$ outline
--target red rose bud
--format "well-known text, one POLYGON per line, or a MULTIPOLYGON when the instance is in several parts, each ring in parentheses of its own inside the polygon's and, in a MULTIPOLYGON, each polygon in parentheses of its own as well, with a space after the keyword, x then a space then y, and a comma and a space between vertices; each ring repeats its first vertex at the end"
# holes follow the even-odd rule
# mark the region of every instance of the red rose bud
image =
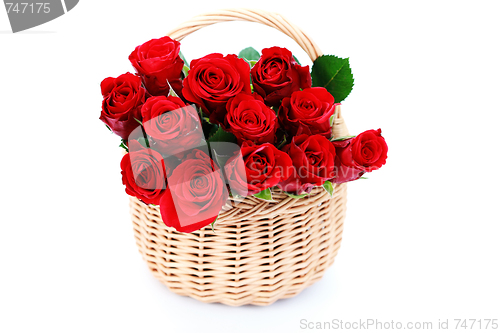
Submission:
POLYGON ((334 141, 333 144, 336 149, 335 172, 335 177, 329 181, 339 184, 359 179, 365 172, 362 170, 355 167, 349 166, 343 163, 342 159, 340 157, 343 151, 348 151, 351 143, 352 139, 345 140, 339 141, 334 141))
POLYGON ((192 232, 201 228, 215 221, 222 207, 226 202, 228 198, 228 192, 220 169, 214 169, 214 163, 206 153, 198 149, 196 149, 189 153, 180 165, 176 168, 168 179, 168 187, 165 192, 160 201, 160 212, 165 225, 175 228, 178 232, 192 232))
POLYGON ((376 130, 368 130, 351 139, 340 141, 334 141, 333 143, 336 148, 337 157, 336 162, 336 172, 335 177, 331 182, 338 183, 342 183, 358 179, 366 172, 370 172, 379 168, 386 163, 388 148, 385 140, 381 135, 381 129, 376 130))
POLYGON ((154 204, 158 205, 165 188, 165 167, 162 156, 157 152, 151 149, 146 148, 142 146, 136 141, 129 141, 129 152, 122 158, 121 165, 122 182, 126 187, 126 193, 139 199, 148 204, 154 204))
MULTIPOLYGON (((381 133, 381 129, 376 130, 369 130, 360 134, 352 140, 351 145, 352 162, 358 167, 367 172, 370 172, 378 169, 386 163, 388 148, 387 144, 381 133)), ((350 156, 346 151, 343 151, 341 155, 341 159, 345 160, 344 155, 350 156)))
POLYGON ((291 52, 285 48, 275 47, 262 49, 262 55, 256 64, 252 68, 251 73, 254 90, 264 98, 266 105, 271 106, 278 106, 283 98, 288 97, 295 91, 311 87, 311 77, 309 73, 309 66, 302 66, 297 63, 293 57, 291 52))
POLYGON ((153 39, 141 45, 136 47, 134 51, 130 54, 129 59, 133 66, 139 74, 148 92, 153 96, 162 95, 168 96, 170 90, 169 83, 175 91, 180 94, 182 88, 181 73, 185 62, 179 57, 180 47, 180 43, 167 36, 157 39, 153 39))
POLYGON ((173 155, 193 148, 199 145, 203 137, 202 127, 195 107, 185 104, 180 98, 171 96, 156 96, 148 99, 142 107, 141 111, 143 119, 143 127, 150 140, 151 147, 164 154, 173 155))
POLYGON ((127 141, 129 134, 140 124, 134 119, 142 120, 140 109, 145 99, 145 91, 141 85, 141 79, 137 76, 130 73, 126 73, 116 78, 109 77, 103 80, 101 84, 101 91, 104 98, 102 104, 102 109, 100 119, 116 134, 127 141))
POLYGON ((304 134, 292 138, 292 142, 284 147, 283 150, 288 153, 292 160, 294 168, 292 175, 289 179, 277 185, 283 190, 292 193, 300 194, 303 192, 310 192, 314 186, 321 186, 327 180, 332 179, 335 175, 335 159, 336 155, 335 148, 331 142, 323 136, 319 135, 315 135, 309 136, 304 134))
POLYGON ((332 135, 330 119, 334 114, 336 105, 334 102, 334 98, 324 87, 316 87, 294 92, 290 98, 285 98, 278 112, 280 121, 283 125, 286 132, 293 136, 301 134, 306 134, 311 135, 318 134, 330 139, 332 135))
POLYGON ((241 92, 251 94, 249 68, 248 63, 235 55, 231 54, 224 57, 222 54, 214 53, 201 58, 192 60, 190 70, 188 75, 183 81, 184 86, 182 93, 185 99, 198 105, 201 107, 212 123, 222 124, 225 118, 227 101, 241 92))
POLYGON ((255 145, 250 142, 245 142, 241 148, 241 152, 227 161, 225 168, 228 183, 232 191, 234 191, 243 196, 255 194, 272 187, 289 178, 293 169, 292 162, 289 156, 284 152, 277 149, 274 145, 267 143, 259 145, 255 145))
POLYGON ((235 135, 239 144, 248 140, 256 144, 267 143, 274 143, 276 130, 278 125, 277 117, 274 111, 265 105, 261 97, 257 95, 257 97, 243 93, 241 93, 229 100, 226 107, 227 111, 224 128, 235 135))

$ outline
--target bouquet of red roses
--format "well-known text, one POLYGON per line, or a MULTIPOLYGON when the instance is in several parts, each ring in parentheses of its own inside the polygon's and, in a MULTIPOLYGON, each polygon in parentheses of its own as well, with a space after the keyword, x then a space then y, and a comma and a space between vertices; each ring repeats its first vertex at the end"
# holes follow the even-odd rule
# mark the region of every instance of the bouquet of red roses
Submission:
POLYGON ((180 43, 168 37, 151 40, 139 46, 128 57, 137 72, 104 79, 101 84, 103 98, 101 119, 110 130, 122 138, 121 147, 127 151, 121 162, 122 178, 127 193, 150 205, 159 205, 162 218, 166 225, 182 232, 192 232, 215 222, 220 211, 227 206, 230 198, 252 195, 263 200, 272 200, 272 188, 277 187, 292 197, 305 197, 315 186, 323 186, 331 195, 336 184, 355 180, 385 164, 388 148, 380 130, 369 130, 354 137, 333 138, 332 128, 339 111, 340 102, 349 95, 354 82, 348 60, 330 55, 322 56, 315 61, 311 73, 308 66, 302 66, 288 49, 277 47, 263 49, 261 54, 252 48, 245 49, 238 55, 211 54, 192 61, 188 66, 180 50, 180 43))

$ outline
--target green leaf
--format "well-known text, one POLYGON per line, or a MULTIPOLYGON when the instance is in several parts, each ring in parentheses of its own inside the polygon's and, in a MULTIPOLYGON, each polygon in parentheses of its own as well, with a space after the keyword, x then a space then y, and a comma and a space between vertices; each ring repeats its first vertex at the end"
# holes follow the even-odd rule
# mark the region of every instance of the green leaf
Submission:
POLYGON ((335 112, 334 115, 333 114, 330 118, 330 127, 332 130, 333 133, 333 127, 337 114, 337 112, 335 112))
POLYGON ((182 52, 180 50, 179 54, 180 58, 184 61, 184 65, 182 71, 184 78, 187 77, 189 70, 190 69, 189 64, 186 59, 182 52))
POLYGON ((329 181, 325 181, 324 185, 323 183, 323 187, 333 198, 334 188, 333 184, 329 181))
POLYGON ((205 138, 209 138, 213 136, 216 132, 218 130, 218 126, 214 124, 209 123, 207 118, 202 117, 201 119, 202 123, 202 127, 204 135, 205 138))
POLYGON ((181 50, 179 53, 180 58, 184 61, 184 66, 186 66, 189 70, 189 64, 186 59, 181 50))
POLYGON ((128 152, 129 152, 129 150, 126 144, 125 143, 125 142, 122 138, 120 145, 118 146, 124 149, 128 152))
POLYGON ((333 96, 336 103, 343 101, 350 93, 354 85, 354 80, 349 63, 349 58, 341 58, 331 55, 325 55, 317 58, 314 62, 311 73, 313 85, 315 87, 325 87, 333 96))
POLYGON ((182 73, 183 71, 184 77, 184 78, 188 76, 189 68, 188 66, 184 65, 183 68, 182 73))
POLYGON ((218 220, 218 215, 216 218, 211 224, 212 230, 214 234, 215 232, 214 226, 217 220, 218 220))
POLYGON ((283 136, 283 140, 277 145, 275 146, 279 149, 281 149, 287 142, 286 138, 287 137, 283 136))
POLYGON ((238 57, 247 60, 248 62, 253 61, 258 61, 260 57, 260 55, 258 51, 251 47, 247 47, 249 48, 246 48, 239 53, 238 57))
MULTIPOLYGON (((244 58, 242 59, 249 64, 250 69, 254 67, 253 66, 257 63, 257 61, 253 60, 250 61, 244 58)), ((251 83, 251 88, 253 93, 253 87, 251 83)))
POLYGON ((339 108, 336 105, 334 113, 330 118, 330 123, 331 135, 331 139, 333 139, 333 131, 335 120, 337 117, 339 108))
POLYGON ((211 138, 218 132, 219 128, 216 124, 215 126, 211 127, 210 130, 208 137, 209 138, 211 138))
POLYGON ((213 142, 229 142, 236 143, 237 141, 236 137, 231 133, 224 131, 220 125, 211 137, 206 141, 210 143, 213 142))
POLYGON ((358 179, 370 179, 366 177, 365 177, 361 177, 358 179))
POLYGON ((285 192, 288 196, 293 198, 300 199, 305 197, 309 194, 305 193, 298 195, 292 193, 286 192, 285 192))
POLYGON ((137 140, 142 146, 146 148, 150 148, 149 141, 146 137, 142 137, 142 136, 137 139, 137 140))
POLYGON ((214 148, 213 150, 212 148, 212 156, 214 156, 216 161, 216 162, 221 169, 224 170, 225 165, 231 156, 229 155, 219 155, 214 148))
POLYGON ((269 188, 253 195, 254 197, 268 201, 272 201, 273 200, 272 195, 270 188, 269 188))
POLYGON ((230 196, 234 199, 241 199, 245 198, 245 197, 237 193, 232 193, 231 191, 230 196))
POLYGON ((301 64, 295 55, 293 55, 294 60, 300 65, 301 65, 301 64))
POLYGON ((356 137, 354 136, 343 136, 341 137, 336 138, 330 140, 333 142, 336 141, 342 141, 348 139, 356 137))
POLYGON ((171 96, 179 98, 179 96, 175 91, 168 80, 167 79, 167 83, 170 89, 169 90, 169 96, 171 96))
POLYGON ((112 132, 112 130, 106 123, 105 126, 106 126, 108 130, 112 132))

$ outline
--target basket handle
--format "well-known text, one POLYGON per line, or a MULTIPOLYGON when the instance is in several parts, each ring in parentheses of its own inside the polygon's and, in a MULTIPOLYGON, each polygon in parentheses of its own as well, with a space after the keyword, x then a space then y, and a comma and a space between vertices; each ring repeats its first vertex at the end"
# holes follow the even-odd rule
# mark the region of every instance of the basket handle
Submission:
POLYGON ((180 41, 185 37, 202 28, 219 22, 240 21, 244 21, 260 23, 277 29, 291 38, 305 51, 313 62, 317 58, 322 55, 322 52, 312 39, 299 28, 280 15, 276 13, 252 9, 227 9, 203 14, 196 16, 182 24, 167 34, 173 39, 180 41))

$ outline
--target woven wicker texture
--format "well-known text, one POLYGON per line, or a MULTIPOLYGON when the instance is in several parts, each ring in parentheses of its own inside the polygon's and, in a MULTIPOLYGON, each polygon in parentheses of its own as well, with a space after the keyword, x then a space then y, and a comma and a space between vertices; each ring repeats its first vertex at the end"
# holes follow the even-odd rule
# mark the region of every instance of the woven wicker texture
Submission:
MULTIPOLYGON (((234 204, 232 208, 221 213, 216 223, 214 233, 210 226, 190 234, 181 233, 163 225, 158 207, 150 207, 133 197, 129 198, 135 236, 139 250, 155 277, 177 294, 189 296, 204 302, 218 302, 234 306, 247 304, 268 305, 280 299, 292 297, 321 278, 332 264, 340 246, 346 209, 346 184, 336 186, 333 198, 322 188, 314 188, 308 197, 298 199, 292 198, 277 189, 273 189, 273 203, 250 197, 245 198, 234 204)), ((219 22, 241 20, 261 23, 277 29, 294 39, 313 60, 322 53, 311 39, 299 29, 278 14, 262 11, 240 9, 219 11, 195 17, 167 35, 179 40, 203 27, 219 22)), ((334 126, 334 137, 349 135, 339 108, 334 126)))

